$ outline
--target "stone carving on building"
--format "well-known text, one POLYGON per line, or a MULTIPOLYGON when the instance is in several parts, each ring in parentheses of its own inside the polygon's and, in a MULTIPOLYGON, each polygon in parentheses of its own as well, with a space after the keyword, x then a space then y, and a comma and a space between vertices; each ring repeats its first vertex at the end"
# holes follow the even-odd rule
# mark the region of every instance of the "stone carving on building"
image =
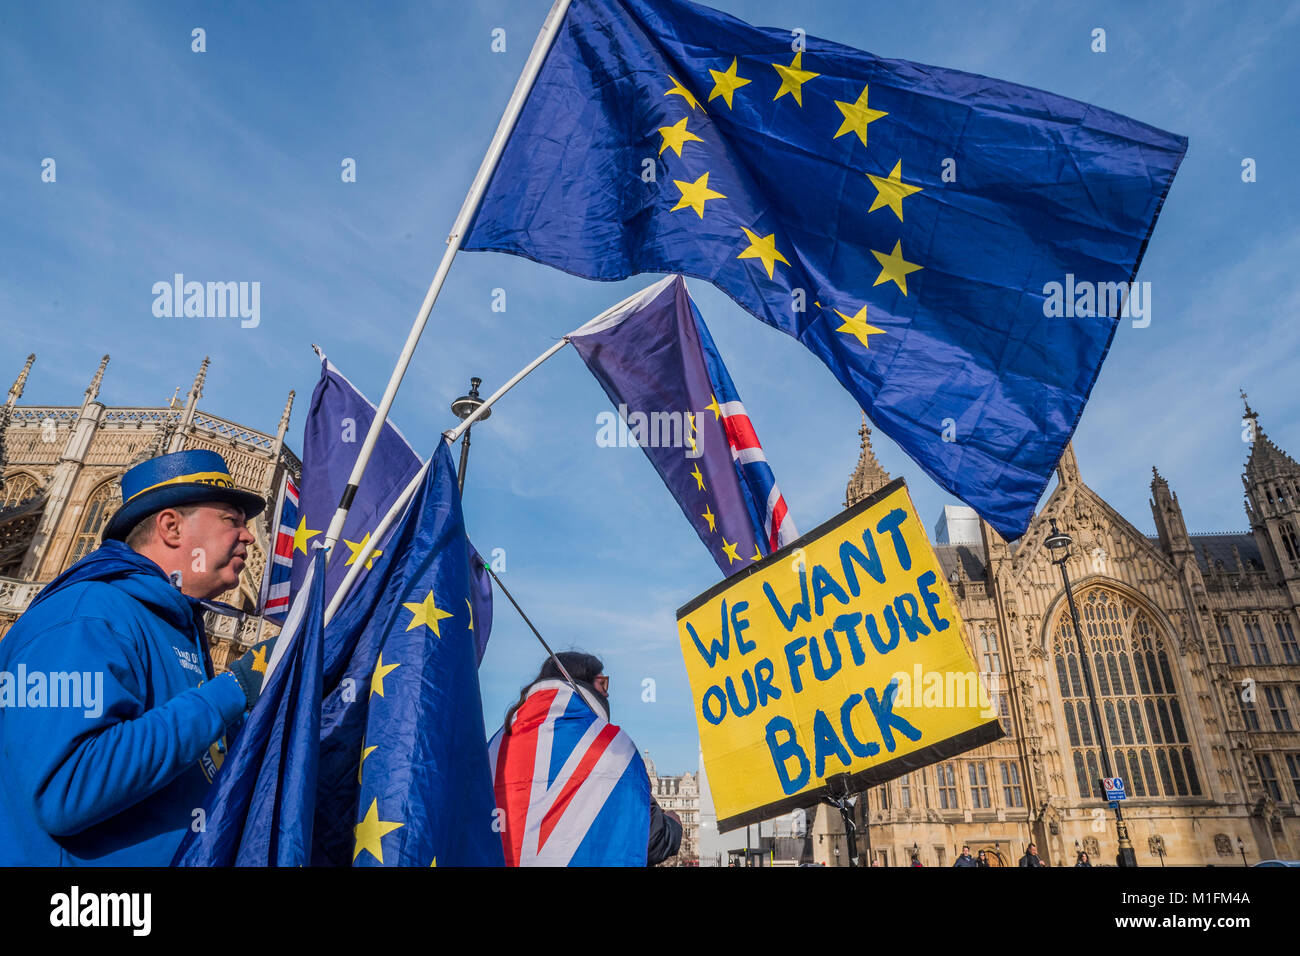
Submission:
MULTIPOLYGON (((128 468, 148 458, 181 449, 208 448, 224 456, 239 487, 271 498, 285 470, 298 479, 302 463, 284 443, 293 399, 292 391, 273 436, 198 410, 210 363, 205 357, 182 406, 174 399, 162 407, 111 407, 97 401, 111 360, 107 354, 101 359, 78 406, 38 407, 18 405, 36 358, 33 354, 21 369, 0 412, 0 638, 43 585, 99 544, 101 529, 121 504, 120 477, 128 468)), ((214 663, 219 668, 262 636, 270 636, 275 630, 255 616, 262 574, 270 547, 271 508, 249 525, 255 536, 237 587, 218 598, 251 615, 242 619, 207 616, 214 663)))

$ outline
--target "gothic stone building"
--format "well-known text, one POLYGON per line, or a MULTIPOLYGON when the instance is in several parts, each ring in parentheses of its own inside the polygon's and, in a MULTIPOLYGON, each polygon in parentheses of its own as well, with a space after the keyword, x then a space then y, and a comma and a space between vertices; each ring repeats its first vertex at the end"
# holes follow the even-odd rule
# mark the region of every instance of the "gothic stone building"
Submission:
MULTIPOLYGON (((175 398, 164 407, 108 407, 96 401, 110 357, 104 355, 79 406, 35 407, 18 405, 35 358, 32 354, 26 362, 0 410, 0 639, 44 584, 99 545, 102 528, 121 503, 120 477, 132 465, 157 455, 187 449, 208 449, 222 454, 239 487, 269 498, 286 470, 296 477, 302 472, 299 460, 284 444, 294 395, 290 394, 274 437, 198 410, 209 362, 205 357, 183 405, 175 398)), ((250 525, 257 540, 248 547, 248 558, 237 587, 218 598, 250 614, 257 608, 261 578, 269 549, 270 508, 250 525)), ((219 669, 256 641, 263 622, 253 615, 241 619, 208 615, 214 665, 219 669)))
MULTIPOLYGON (((1074 539, 1068 569, 1114 769, 1128 784, 1124 812, 1139 865, 1241 865, 1242 859, 1300 858, 1300 543, 1300 465, 1269 440, 1246 405, 1247 436, 1254 436, 1243 477, 1249 531, 1231 534, 1188 534, 1176 494, 1153 468, 1150 502, 1158 535, 1145 536, 1082 481, 1072 447, 1061 457, 1056 488, 1021 539, 1010 545, 982 521, 977 541, 935 544, 968 630, 969 649, 980 665, 1007 736, 1002 740, 871 789, 857 804, 859 850, 883 865, 908 865, 914 850, 924 866, 951 865, 962 844, 988 851, 994 865, 1014 865, 1031 840, 1050 865, 1073 865, 1077 849, 1087 850, 1096 864, 1114 864, 1117 848, 1116 824, 1097 782, 1102 773, 1060 575, 1044 544, 1051 518, 1074 539)), ((847 486, 846 505, 852 505, 890 481, 873 454, 864 421, 859 462, 847 486)), ((818 809, 811 843, 816 859, 833 865, 845 839, 838 812, 818 809)))
POLYGON ((678 776, 659 776, 647 750, 643 755, 650 782, 651 794, 664 811, 676 811, 683 825, 683 834, 678 854, 661 865, 666 866, 698 866, 700 861, 698 836, 700 817, 699 790, 695 774, 688 772, 678 776))

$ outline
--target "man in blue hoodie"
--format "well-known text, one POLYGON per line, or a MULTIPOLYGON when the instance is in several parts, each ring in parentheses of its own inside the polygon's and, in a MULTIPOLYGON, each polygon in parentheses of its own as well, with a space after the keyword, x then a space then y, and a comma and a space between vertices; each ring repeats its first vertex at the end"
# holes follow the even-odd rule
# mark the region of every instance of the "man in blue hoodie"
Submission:
POLYGON ((163 456, 132 467, 122 478, 124 504, 105 527, 103 545, 44 587, 0 644, 0 865, 84 865, 167 866, 188 827, 201 825, 203 799, 224 754, 223 734, 237 726, 260 692, 267 651, 265 644, 232 663, 229 673, 214 678, 203 620, 205 610, 234 611, 209 600, 237 584, 252 537, 245 524, 266 505, 260 497, 237 489, 220 454, 196 449, 163 456))

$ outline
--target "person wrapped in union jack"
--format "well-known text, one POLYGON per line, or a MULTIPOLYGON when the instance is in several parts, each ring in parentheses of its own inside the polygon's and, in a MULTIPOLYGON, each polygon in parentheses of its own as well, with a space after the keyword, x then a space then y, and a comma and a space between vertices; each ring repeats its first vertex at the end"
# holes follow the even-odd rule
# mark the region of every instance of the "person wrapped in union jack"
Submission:
POLYGON ((649 776, 640 754, 628 735, 610 722, 609 683, 602 660, 592 655, 570 650, 547 658, 535 679, 524 688, 488 747, 497 802, 506 820, 501 832, 507 866, 643 866, 659 864, 679 852, 683 826, 676 812, 664 812, 650 792, 649 776))

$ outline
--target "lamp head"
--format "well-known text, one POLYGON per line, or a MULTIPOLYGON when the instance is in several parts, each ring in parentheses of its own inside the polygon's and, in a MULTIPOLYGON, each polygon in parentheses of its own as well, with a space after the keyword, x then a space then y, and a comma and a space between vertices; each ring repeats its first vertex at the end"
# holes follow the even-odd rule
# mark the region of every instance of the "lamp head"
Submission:
POLYGON ((1050 532, 1044 542, 1056 561, 1063 561, 1068 555, 1072 540, 1070 536, 1057 528, 1056 522, 1054 518, 1050 520, 1050 532))

